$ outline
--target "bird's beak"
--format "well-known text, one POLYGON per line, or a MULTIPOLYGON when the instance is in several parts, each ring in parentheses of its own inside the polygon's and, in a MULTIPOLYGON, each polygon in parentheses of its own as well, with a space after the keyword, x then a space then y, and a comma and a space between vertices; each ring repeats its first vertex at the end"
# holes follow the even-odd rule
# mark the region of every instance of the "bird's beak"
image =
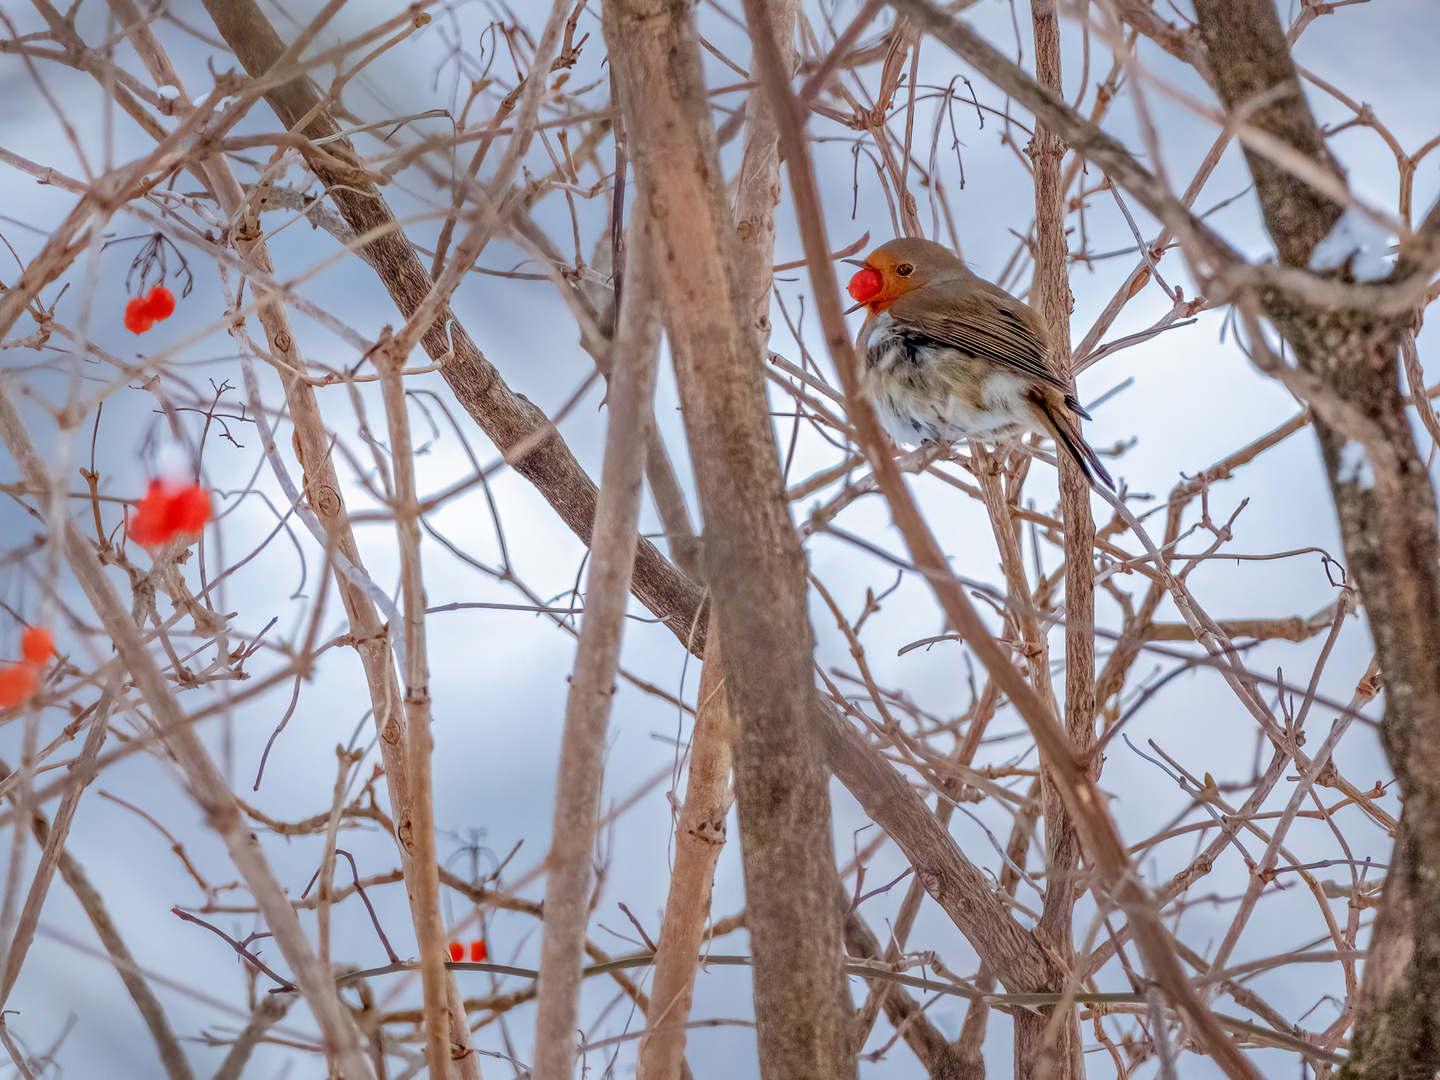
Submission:
POLYGON ((844 310, 843 315, 848 315, 857 311, 866 306, 864 302, 856 304, 849 308, 844 310))
POLYGON ((850 258, 846 258, 839 261, 862 268, 866 267, 867 263, 861 260, 850 258))

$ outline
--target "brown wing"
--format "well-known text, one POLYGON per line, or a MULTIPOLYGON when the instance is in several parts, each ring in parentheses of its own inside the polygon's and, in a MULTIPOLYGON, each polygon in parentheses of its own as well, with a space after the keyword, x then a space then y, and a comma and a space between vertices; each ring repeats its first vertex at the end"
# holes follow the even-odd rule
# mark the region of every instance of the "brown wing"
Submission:
POLYGON ((1072 406, 1073 398, 1068 397, 1063 404, 1052 400, 1043 391, 1036 389, 1030 395, 1035 417, 1039 424, 1054 440, 1058 450, 1065 452, 1076 462, 1090 484, 1097 487, 1099 482, 1114 492, 1116 485, 1096 453, 1081 434, 1078 416, 1080 412, 1072 406))
MULTIPOLYGON (((896 323, 970 355, 986 358, 1071 395, 1071 387, 1050 367, 1048 335, 1038 315, 1021 302, 994 286, 984 290, 971 286, 955 289, 939 283, 903 294, 888 310, 896 323)), ((982 287, 989 283, 975 282, 982 287)))

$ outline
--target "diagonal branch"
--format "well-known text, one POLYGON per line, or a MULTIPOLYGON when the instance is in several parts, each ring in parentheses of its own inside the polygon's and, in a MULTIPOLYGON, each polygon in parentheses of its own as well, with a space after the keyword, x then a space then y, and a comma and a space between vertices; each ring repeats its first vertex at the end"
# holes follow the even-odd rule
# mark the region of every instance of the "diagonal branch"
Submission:
MULTIPOLYGON (((1261 293, 1258 305, 1242 307, 1257 365, 1287 384, 1300 387, 1311 406, 1347 556, 1372 634, 1387 693, 1381 736, 1402 795, 1403 809, 1360 987, 1352 1051, 1341 1076, 1386 1079, 1433 1075, 1440 1067, 1440 836, 1440 530, 1434 489, 1412 432, 1399 380, 1400 347, 1412 330, 1416 313, 1360 303, 1335 310, 1287 296, 1261 293), (1297 366, 1289 366, 1265 343, 1256 306, 1271 320, 1293 351, 1297 366)), ((1233 112, 1259 96, 1274 97, 1264 120, 1277 137, 1325 168, 1334 168, 1298 86, 1289 46, 1269 0, 1197 0, 1196 9, 1226 109, 1233 112)), ((1302 265, 1340 217, 1338 206, 1251 156, 1250 165, 1267 225, 1285 260, 1302 265)), ((1423 277, 1439 223, 1432 213, 1397 271, 1423 277)))
MULTIPOLYGON (((233 862, 244 878, 320 1028, 327 1050, 347 1076, 360 1080, 371 1075, 354 1026, 327 971, 318 962, 296 914, 233 795, 200 738, 187 720, 89 542, 80 534, 72 518, 65 516, 50 522, 65 557, 160 728, 167 747, 186 774, 191 795, 205 812, 209 825, 222 837, 233 862)), ((0 386, 0 434, 26 482, 43 491, 51 486, 46 469, 7 393, 0 386)))
MULTIPOLYGON (((448 307, 442 307, 420 341, 461 403, 514 468, 538 489, 575 534, 589 544, 598 491, 545 413, 526 398, 513 392, 448 307)), ((377 188, 362 168, 359 156, 328 115, 320 110, 303 130, 312 141, 302 147, 309 165, 323 182, 348 225, 364 239, 364 258, 373 266, 401 313, 409 319, 431 290, 432 278, 377 188), (341 172, 334 166, 336 159, 352 163, 341 172), (312 142, 325 138, 323 149, 312 142)), ((633 579, 634 595, 684 640, 696 635, 703 649, 704 621, 696 617, 702 602, 701 589, 678 571, 648 540, 638 543, 633 579)), ((206 7, 229 46, 252 77, 265 74, 284 54, 284 44, 252 0, 206 0, 206 7)), ((301 77, 266 91, 266 101, 288 127, 294 125, 320 105, 321 96, 311 80, 301 77)))
MULTIPOLYGON (((918 570, 924 574, 944 613, 1021 715, 1051 766, 1068 808, 1079 825, 1089 857, 1114 902, 1126 912, 1150 973, 1218 1064, 1234 1080, 1256 1080, 1258 1073, 1227 1035, 1184 976, 1170 937, 1147 890, 1137 876, 1098 788, 1078 759, 1063 729, 986 628, 921 515, 890 454, 874 412, 859 386, 859 364, 845 328, 814 172, 799 110, 784 73, 773 63, 773 55, 760 67, 776 109, 797 215, 826 342, 846 392, 847 411, 918 570)), ((767 21, 759 0, 753 0, 746 7, 753 26, 767 21)))

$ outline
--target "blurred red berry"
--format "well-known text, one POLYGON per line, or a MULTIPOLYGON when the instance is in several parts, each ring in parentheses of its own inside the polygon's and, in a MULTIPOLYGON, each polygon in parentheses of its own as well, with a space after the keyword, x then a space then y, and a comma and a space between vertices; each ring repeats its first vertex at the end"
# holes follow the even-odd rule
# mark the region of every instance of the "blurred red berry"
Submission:
POLYGON ((137 334, 143 333, 151 328, 157 320, 164 320, 174 313, 176 306, 176 299, 172 291, 162 285, 155 285, 144 298, 137 297, 127 301, 124 323, 126 328, 137 334))
POLYGON ((9 707, 20 704, 33 695, 38 687, 39 679, 36 664, 22 663, 0 669, 0 707, 9 707))
POLYGON ((125 327, 135 334, 142 334, 154 325, 154 318, 149 312, 146 302, 142 299, 137 297, 127 302, 124 320, 125 327))
POLYGON ((487 943, 483 940, 472 940, 469 946, 469 955, 470 961, 475 963, 484 962, 488 956, 488 950, 487 943))
POLYGON ((448 947, 450 957, 453 962, 459 962, 463 961, 465 953, 463 945, 458 942, 451 942, 448 947))
POLYGON ((172 494, 171 511, 177 530, 183 534, 198 534, 211 519, 211 505, 209 493, 197 484, 183 487, 172 494))
POLYGON ((127 522, 130 538, 147 549, 162 546, 179 536, 199 534, 211 519, 210 494, 197 484, 182 485, 160 480, 152 480, 146 492, 127 522))
POLYGON ((22 654, 26 662, 39 666, 44 666, 55 653, 53 635, 46 629, 38 626, 28 628, 23 635, 21 645, 22 654))

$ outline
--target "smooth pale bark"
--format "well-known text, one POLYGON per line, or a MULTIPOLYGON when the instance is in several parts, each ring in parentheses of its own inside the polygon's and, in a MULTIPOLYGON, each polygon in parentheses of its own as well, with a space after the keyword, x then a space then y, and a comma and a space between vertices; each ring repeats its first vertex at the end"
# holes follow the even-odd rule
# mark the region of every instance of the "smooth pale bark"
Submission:
POLYGON ((726 821, 731 802, 728 790, 735 725, 727 705, 725 672, 718 635, 710 638, 701 676, 684 801, 676 823, 674 858, 664 917, 656 945, 649 1012, 646 1017, 647 1034, 641 1042, 637 1067, 637 1080, 676 1080, 681 1074, 696 971, 709 913, 716 864, 726 839, 726 821))
POLYGON ((732 217, 724 202, 715 136, 702 74, 693 9, 685 0, 612 0, 604 9, 604 28, 636 172, 637 196, 654 216, 664 309, 705 527, 703 564, 714 605, 712 623, 724 646, 729 706, 739 727, 735 750, 736 793, 754 970, 754 1000, 762 1076, 769 1080, 855 1076, 850 1043, 851 1006, 843 969, 826 768, 811 714, 813 637, 806 610, 805 559, 789 517, 765 391, 760 341, 753 329, 753 304, 736 287, 732 217))
POLYGON ((429 692, 425 593, 420 552, 420 514, 406 397, 401 374, 407 350, 389 338, 388 327, 373 355, 380 374, 391 454, 392 503, 400 554, 405 646, 404 695, 406 748, 411 780, 412 814, 399 837, 412 858, 407 883, 413 899, 413 912, 422 982, 429 1075, 436 1080, 452 1075, 451 1044, 444 927, 439 908, 439 883, 433 803, 432 758, 434 749, 429 692))
POLYGON ((559 763, 547 874, 533 1073, 536 1080, 570 1080, 577 1052, 578 998, 584 959, 593 876, 593 851, 599 816, 605 742, 634 563, 646 449, 643 433, 651 415, 659 332, 651 313, 654 301, 653 264, 648 224, 642 213, 632 227, 631 257, 621 307, 606 401, 609 409, 601 487, 587 573, 583 621, 569 688, 559 763))

